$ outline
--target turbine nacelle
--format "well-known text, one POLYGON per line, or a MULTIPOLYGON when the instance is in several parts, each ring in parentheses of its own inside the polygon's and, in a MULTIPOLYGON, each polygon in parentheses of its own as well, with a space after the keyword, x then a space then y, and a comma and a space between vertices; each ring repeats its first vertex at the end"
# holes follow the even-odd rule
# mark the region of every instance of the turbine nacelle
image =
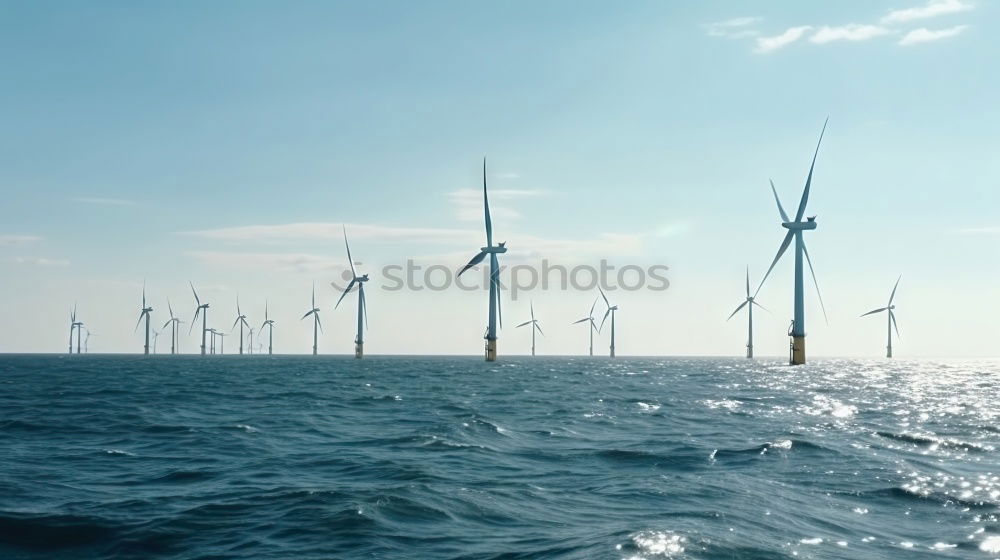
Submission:
POLYGON ((507 252, 507 248, 505 246, 505 241, 495 246, 482 247, 481 250, 482 253, 491 254, 489 253, 498 254, 502 254, 507 252))
POLYGON ((791 222, 783 222, 781 225, 787 229, 792 230, 813 230, 817 228, 817 223, 813 220, 815 220, 815 216, 810 218, 806 222, 801 221, 791 222))

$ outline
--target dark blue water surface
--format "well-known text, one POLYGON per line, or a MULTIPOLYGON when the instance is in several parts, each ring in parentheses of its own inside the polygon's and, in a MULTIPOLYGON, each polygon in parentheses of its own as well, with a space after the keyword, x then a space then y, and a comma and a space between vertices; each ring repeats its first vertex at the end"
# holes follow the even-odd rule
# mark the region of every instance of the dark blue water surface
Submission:
POLYGON ((1000 553, 1000 368, 998 362, 938 362, 827 360, 792 369, 775 360, 707 359, 508 358, 491 365, 474 358, 341 357, 140 357, 136 356, 0 356, 0 558, 276 558, 551 559, 766 558, 997 558, 1000 553))

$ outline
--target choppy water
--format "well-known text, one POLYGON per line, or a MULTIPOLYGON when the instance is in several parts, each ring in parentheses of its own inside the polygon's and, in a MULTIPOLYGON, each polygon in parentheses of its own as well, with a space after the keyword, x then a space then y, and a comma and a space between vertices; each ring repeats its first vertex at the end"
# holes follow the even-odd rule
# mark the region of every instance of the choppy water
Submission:
POLYGON ((510 358, 493 365, 471 358, 426 358, 198 357, 0 356, 0 558, 332 558, 495 559, 826 558, 1000 558, 1000 363, 826 360, 800 368, 734 359, 658 359, 510 358))

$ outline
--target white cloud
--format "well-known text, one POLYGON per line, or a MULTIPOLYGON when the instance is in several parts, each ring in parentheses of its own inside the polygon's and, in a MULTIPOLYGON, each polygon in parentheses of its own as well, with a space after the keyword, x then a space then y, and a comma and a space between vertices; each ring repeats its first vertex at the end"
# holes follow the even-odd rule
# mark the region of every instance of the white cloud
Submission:
POLYGON ((19 245, 29 243, 37 242, 41 240, 41 237, 30 235, 0 235, 0 246, 11 245, 19 245))
POLYGON ((43 267, 64 267, 69 265, 71 261, 64 259, 52 259, 41 257, 16 257, 11 260, 18 264, 43 267))
MULTIPOLYGON (((343 236, 342 222, 302 222, 285 224, 243 226, 184 232, 179 233, 204 238, 231 242, 260 241, 268 242, 313 240, 317 241, 342 240, 343 236)), ((433 242, 458 242, 468 240, 470 236, 481 236, 481 231, 469 229, 402 227, 365 224, 347 224, 348 236, 352 239, 362 239, 392 241, 433 242)))
POLYGON ((758 31, 748 28, 761 21, 761 17, 739 17, 728 20, 710 23, 704 25, 709 36, 718 37, 739 38, 757 35, 758 31))
POLYGON ((94 197, 75 197, 70 200, 81 203, 110 206, 134 206, 138 204, 134 201, 125 199, 94 197))
POLYGON ((926 28, 921 28, 915 29, 909 32, 899 41, 899 45, 906 46, 945 39, 956 36, 964 31, 969 26, 965 25, 958 25, 950 28, 935 30, 930 30, 926 28))
POLYGON ((1000 226, 984 226, 978 227, 964 228, 957 231, 963 234, 986 235, 995 235, 1000 234, 1000 226))
POLYGON ((281 252, 277 253, 265 253, 261 252, 253 253, 214 251, 195 251, 186 254, 204 263, 229 269, 234 268, 288 272, 312 272, 333 271, 344 267, 343 263, 334 258, 302 253, 293 254, 281 252))
POLYGON ((812 29, 812 26, 803 26, 791 27, 781 34, 774 36, 757 38, 756 43, 757 45, 756 52, 761 53, 768 53, 784 47, 799 40, 808 32, 812 29))
MULTIPOLYGON (((491 216, 493 220, 515 220, 521 217, 520 212, 508 206, 506 202, 543 195, 544 191, 517 189, 492 189, 489 193, 491 216)), ((484 220, 482 191, 475 189, 461 189, 449 193, 449 198, 455 206, 459 220, 465 221, 480 222, 484 220)))
POLYGON ((930 0, 927 4, 917 7, 891 11, 881 19, 882 23, 898 23, 921 19, 931 18, 945 15, 970 11, 974 9, 974 5, 962 2, 961 0, 930 0))
POLYGON ((812 43, 823 44, 835 41, 864 41, 891 33, 891 30, 877 25, 857 24, 849 24, 847 25, 834 27, 826 26, 820 27, 810 39, 812 43))

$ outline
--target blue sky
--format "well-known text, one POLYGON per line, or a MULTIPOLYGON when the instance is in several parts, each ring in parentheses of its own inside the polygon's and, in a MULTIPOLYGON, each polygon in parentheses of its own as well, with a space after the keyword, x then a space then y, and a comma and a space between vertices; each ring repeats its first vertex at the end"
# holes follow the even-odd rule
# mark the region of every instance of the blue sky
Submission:
MULTIPOLYGON (((346 265, 340 227, 349 224, 355 257, 371 273, 409 258, 458 268, 483 243, 477 189, 482 156, 489 155, 496 235, 512 246, 507 265, 537 261, 669 265, 670 290, 618 293, 620 354, 741 354, 745 321, 724 319, 741 300, 744 267, 758 280, 783 236, 766 181, 773 178, 787 208, 795 206, 822 121, 830 116, 809 206, 821 225, 807 237, 831 320, 826 326, 811 289, 807 314, 810 354, 878 356, 883 351, 885 324, 859 314, 882 304, 899 273, 900 356, 995 355, 1000 297, 996 282, 1000 236, 998 143, 996 5, 968 0, 901 0, 884 2, 803 3, 531 2, 334 3, 210 2, 0 3, 0 51, 5 75, 0 94, 0 273, 5 279, 0 351, 60 351, 65 345, 68 309, 76 301, 98 351, 134 351, 142 345, 133 328, 144 278, 160 325, 166 320, 166 297, 186 320, 193 311, 188 279, 212 302, 212 324, 230 327, 237 291, 252 323, 259 324, 265 298, 277 319, 276 351, 307 352, 312 341, 303 314, 315 279, 326 328, 320 351, 343 354, 351 350, 354 297, 333 312, 336 295, 327 285, 346 265)), ((395 293, 371 289, 370 353, 480 353, 486 297, 459 291, 395 293)), ((547 291, 506 302, 500 353, 526 352, 530 333, 508 328, 525 319, 531 298, 548 337, 538 343, 540 353, 584 352, 586 331, 567 324, 585 314, 595 293, 547 291)), ((757 353, 782 355, 791 307, 791 260, 787 256, 759 295, 774 315, 759 314, 757 353)), ((194 335, 180 344, 195 349, 194 335)))

